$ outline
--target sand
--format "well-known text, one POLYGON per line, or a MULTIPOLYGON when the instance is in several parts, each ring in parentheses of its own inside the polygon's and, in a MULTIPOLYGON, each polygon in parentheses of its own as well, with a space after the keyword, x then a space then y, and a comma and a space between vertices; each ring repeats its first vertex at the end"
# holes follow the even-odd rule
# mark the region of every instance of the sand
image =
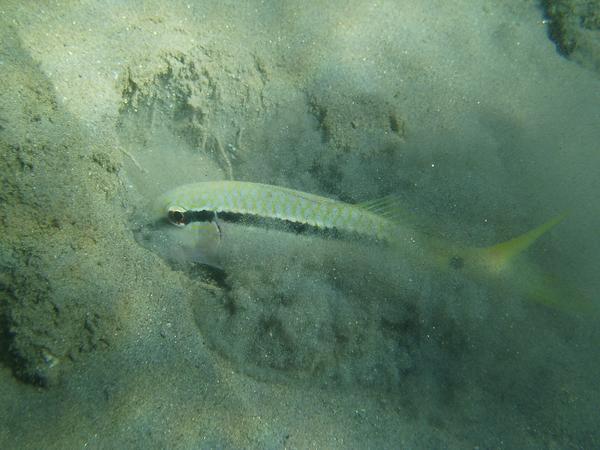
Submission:
POLYGON ((165 259, 166 239, 151 239, 159 230, 150 220, 149 206, 158 195, 185 182, 230 179, 276 184, 356 203, 394 193, 403 203, 412 226, 460 245, 487 246, 520 234, 568 209, 568 219, 541 239, 524 257, 550 275, 556 275, 599 306, 600 152, 600 75, 586 54, 599 47, 588 39, 570 61, 550 39, 548 19, 537 2, 399 1, 373 2, 75 2, 27 5, 6 1, 0 7, 0 332, 0 448, 592 448, 600 446, 598 315, 553 309, 528 301, 510 285, 490 286, 455 275, 420 270, 381 246, 240 226, 228 227, 220 270, 165 259))

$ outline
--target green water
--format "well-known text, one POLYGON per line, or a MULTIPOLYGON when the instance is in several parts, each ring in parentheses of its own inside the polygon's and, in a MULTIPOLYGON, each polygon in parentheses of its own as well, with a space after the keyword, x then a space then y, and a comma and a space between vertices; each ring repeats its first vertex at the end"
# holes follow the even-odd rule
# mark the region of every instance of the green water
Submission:
POLYGON ((600 191, 600 89, 593 15, 567 22, 581 45, 568 52, 553 42, 550 2, 394 2, 134 2, 28 5, 7 1, 0 5, 0 354, 0 448, 594 448, 600 446, 598 322, 600 191), (524 293, 530 271, 482 281, 457 270, 432 270, 382 244, 223 222, 219 268, 189 263, 147 209, 157 195, 187 182, 232 179, 284 186, 353 203, 395 194, 405 212, 404 220, 424 237, 463 247, 486 247, 517 236, 568 210, 568 217, 520 256, 514 267, 533 267, 565 295, 561 308, 547 308, 524 293), (570 296, 587 299, 591 307, 583 312, 569 306, 570 296))

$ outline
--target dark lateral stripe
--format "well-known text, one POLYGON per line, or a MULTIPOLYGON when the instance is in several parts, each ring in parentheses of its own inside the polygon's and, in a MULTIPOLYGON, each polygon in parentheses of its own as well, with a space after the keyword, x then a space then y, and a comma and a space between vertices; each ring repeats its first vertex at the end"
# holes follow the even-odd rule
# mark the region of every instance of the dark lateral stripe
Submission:
POLYGON ((293 232, 297 234, 311 234, 335 238, 348 238, 352 236, 356 237, 356 233, 351 233, 345 232, 336 228, 322 228, 305 223, 294 222, 287 220, 276 218, 263 217, 246 213, 240 213, 221 211, 216 214, 212 211, 199 211, 189 210, 184 213, 184 223, 187 224, 193 222, 207 222, 214 221, 216 216, 220 220, 231 223, 289 232, 293 232))
POLYGON ((186 225, 192 222, 213 222, 216 214, 212 211, 203 210, 199 211, 193 210, 188 210, 183 213, 183 223, 186 225))
POLYGON ((294 232, 298 234, 328 234, 332 231, 304 223, 294 222, 282 219, 265 217, 244 213, 220 212, 218 214, 218 218, 227 222, 235 223, 250 226, 262 227, 264 228, 290 232, 294 232))

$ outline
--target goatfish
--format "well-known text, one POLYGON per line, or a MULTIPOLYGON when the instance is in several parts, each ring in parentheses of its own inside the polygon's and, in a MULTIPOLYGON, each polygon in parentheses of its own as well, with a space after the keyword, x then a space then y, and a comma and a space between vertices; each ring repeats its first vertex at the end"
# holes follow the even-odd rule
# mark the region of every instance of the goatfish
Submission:
POLYGON ((160 196, 153 206, 155 219, 170 224, 174 233, 186 230, 187 234, 178 234, 180 250, 193 261, 205 262, 195 256, 202 254, 208 225, 219 240, 221 233, 220 221, 239 221, 250 224, 279 222, 291 229, 313 229, 360 236, 390 246, 405 258, 414 262, 420 270, 456 270, 475 280, 498 281, 521 287, 527 297, 548 306, 570 311, 588 310, 589 302, 580 295, 574 294, 550 277, 543 275, 540 269, 516 258, 543 235, 562 221, 566 214, 556 217, 526 233, 501 243, 485 248, 460 246, 420 233, 403 219, 403 211, 396 196, 389 196, 368 202, 353 204, 313 194, 274 185, 236 181, 210 181, 182 185, 160 196))

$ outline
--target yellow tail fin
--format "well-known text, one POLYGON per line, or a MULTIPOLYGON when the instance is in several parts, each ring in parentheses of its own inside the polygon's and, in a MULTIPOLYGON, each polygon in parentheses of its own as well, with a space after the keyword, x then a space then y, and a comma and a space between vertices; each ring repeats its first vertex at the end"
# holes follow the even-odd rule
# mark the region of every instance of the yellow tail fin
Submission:
POLYGON ((500 271, 516 256, 528 248, 540 237, 565 219, 568 214, 565 212, 530 231, 509 240, 484 249, 484 257, 490 265, 490 269, 500 271))
POLYGON ((536 276, 529 276, 526 286, 526 296, 533 301, 555 309, 571 313, 591 313, 598 314, 591 299, 582 294, 578 289, 555 276, 547 274, 543 274, 538 270, 536 276))
POLYGON ((518 288, 531 300, 563 311, 578 312, 591 311, 593 307, 592 302, 579 292, 566 284, 558 278, 542 273, 540 269, 525 261, 514 262, 515 257, 527 249, 540 237, 565 219, 568 213, 564 213, 527 232, 510 240, 479 250, 479 256, 488 273, 501 276, 518 288))

